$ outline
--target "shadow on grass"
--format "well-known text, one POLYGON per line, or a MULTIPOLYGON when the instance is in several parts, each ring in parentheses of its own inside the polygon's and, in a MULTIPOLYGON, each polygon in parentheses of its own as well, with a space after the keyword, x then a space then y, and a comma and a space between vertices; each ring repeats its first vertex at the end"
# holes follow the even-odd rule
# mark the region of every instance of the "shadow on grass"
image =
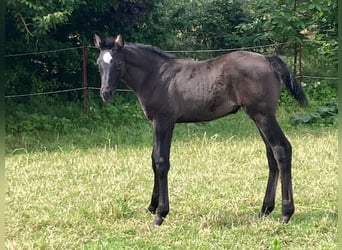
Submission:
POLYGON ((249 226, 263 224, 274 224, 274 225, 294 227, 312 225, 309 227, 314 227, 323 232, 325 231, 329 231, 329 228, 336 227, 337 223, 337 218, 338 212, 332 209, 315 209, 295 212, 288 224, 283 223, 281 219, 281 213, 280 208, 272 213, 266 217, 259 217, 260 207, 255 207, 255 208, 246 210, 245 208, 240 211, 220 210, 216 211, 212 211, 205 215, 200 217, 201 223, 202 228, 212 227, 216 227, 224 229, 233 229, 239 227, 249 226))
POLYGON ((315 208, 309 209, 309 208, 304 211, 297 212, 292 219, 293 224, 305 224, 312 223, 317 226, 322 227, 324 227, 324 224, 331 224, 333 223, 335 227, 337 224, 337 220, 338 212, 332 209, 326 209, 322 208, 322 209, 315 208))

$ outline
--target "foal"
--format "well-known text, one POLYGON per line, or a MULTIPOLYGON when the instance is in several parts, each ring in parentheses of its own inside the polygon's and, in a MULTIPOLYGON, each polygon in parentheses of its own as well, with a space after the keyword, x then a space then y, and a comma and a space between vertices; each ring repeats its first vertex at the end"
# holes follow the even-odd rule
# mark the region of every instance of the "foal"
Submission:
POLYGON ((171 140, 175 123, 209 121, 231 114, 236 113, 241 107, 255 123, 265 144, 269 168, 269 176, 260 216, 266 216, 274 210, 277 182, 280 173, 282 200, 282 219, 285 223, 289 221, 295 210, 293 197, 291 168, 292 148, 276 120, 275 114, 281 91, 281 80, 295 99, 303 106, 307 106, 307 100, 301 86, 292 75, 286 63, 279 56, 266 56, 252 52, 240 51, 233 52, 208 60, 198 62, 186 59, 178 59, 151 46, 139 44, 125 43, 121 35, 114 38, 109 37, 103 40, 96 34, 94 38, 96 48, 101 49, 97 61, 101 78, 101 87, 100 94, 104 102, 109 100, 113 96, 119 79, 123 80, 136 94, 147 118, 152 121, 153 132, 152 166, 154 174, 154 183, 151 200, 148 210, 156 215, 154 221, 154 225, 160 225, 169 212, 168 177, 171 140))

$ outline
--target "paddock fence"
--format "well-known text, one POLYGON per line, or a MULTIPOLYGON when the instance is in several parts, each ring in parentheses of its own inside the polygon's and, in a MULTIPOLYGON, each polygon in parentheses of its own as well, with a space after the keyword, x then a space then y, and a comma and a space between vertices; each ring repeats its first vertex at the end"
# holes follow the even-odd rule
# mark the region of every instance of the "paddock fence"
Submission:
MULTIPOLYGON (((305 68, 306 66, 303 59, 306 55, 303 55, 303 48, 309 44, 312 48, 315 44, 319 46, 320 42, 307 40, 300 44, 286 43, 279 43, 257 46, 231 48, 211 49, 189 50, 165 50, 166 53, 175 54, 180 57, 190 57, 196 59, 196 55, 203 54, 200 58, 207 57, 207 58, 234 51, 241 50, 252 51, 262 53, 277 53, 277 48, 284 46, 288 48, 291 47, 295 48, 292 57, 293 61, 288 63, 292 66, 292 69, 297 79, 305 86, 305 81, 309 79, 313 81, 318 81, 323 80, 334 81, 338 80, 338 77, 327 75, 321 75, 305 74, 305 68)), ((88 51, 98 50, 93 46, 89 46, 85 45, 83 46, 78 46, 59 49, 33 52, 12 54, 5 55, 5 65, 6 63, 6 59, 12 59, 22 57, 28 57, 35 61, 35 56, 40 55, 73 51, 77 51, 80 53, 81 69, 79 69, 82 74, 80 77, 81 81, 75 84, 78 87, 46 91, 31 93, 27 93, 5 94, 5 99, 29 97, 48 95, 55 95, 73 92, 83 92, 82 98, 83 100, 83 108, 86 113, 89 109, 89 91, 100 91, 99 74, 97 81, 94 81, 89 84, 89 76, 88 67, 97 67, 89 59, 88 51)), ((119 92, 133 92, 130 90, 123 87, 116 90, 119 92)))

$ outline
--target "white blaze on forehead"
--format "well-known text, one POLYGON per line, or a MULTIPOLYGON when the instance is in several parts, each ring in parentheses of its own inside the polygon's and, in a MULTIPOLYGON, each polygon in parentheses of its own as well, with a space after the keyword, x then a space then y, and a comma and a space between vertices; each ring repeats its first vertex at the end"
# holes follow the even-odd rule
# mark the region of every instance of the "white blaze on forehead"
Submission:
POLYGON ((113 58, 110 52, 108 52, 108 51, 104 53, 103 56, 103 61, 108 64, 110 63, 113 58))

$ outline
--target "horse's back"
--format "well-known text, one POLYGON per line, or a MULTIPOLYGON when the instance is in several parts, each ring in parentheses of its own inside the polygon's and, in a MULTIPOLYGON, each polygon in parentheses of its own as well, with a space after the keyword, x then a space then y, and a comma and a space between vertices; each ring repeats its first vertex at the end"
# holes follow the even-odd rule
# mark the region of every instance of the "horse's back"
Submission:
POLYGON ((280 80, 278 76, 273 70, 267 59, 266 59, 264 55, 252 52, 242 51, 238 51, 227 54, 224 70, 226 75, 227 84, 233 86, 235 96, 239 104, 244 107, 264 108, 268 108, 270 112, 274 112, 280 96, 280 92, 281 88, 280 84, 280 80))
POLYGON ((235 51, 209 60, 197 62, 192 60, 176 60, 171 64, 162 69, 164 73, 159 86, 163 86, 156 93, 152 99, 158 99, 153 102, 163 104, 163 111, 178 122, 192 122, 213 120, 226 115, 236 112, 240 107, 267 110, 274 113, 278 102, 280 93, 280 83, 279 79, 272 69, 269 63, 263 55, 257 53, 242 51, 235 51))

